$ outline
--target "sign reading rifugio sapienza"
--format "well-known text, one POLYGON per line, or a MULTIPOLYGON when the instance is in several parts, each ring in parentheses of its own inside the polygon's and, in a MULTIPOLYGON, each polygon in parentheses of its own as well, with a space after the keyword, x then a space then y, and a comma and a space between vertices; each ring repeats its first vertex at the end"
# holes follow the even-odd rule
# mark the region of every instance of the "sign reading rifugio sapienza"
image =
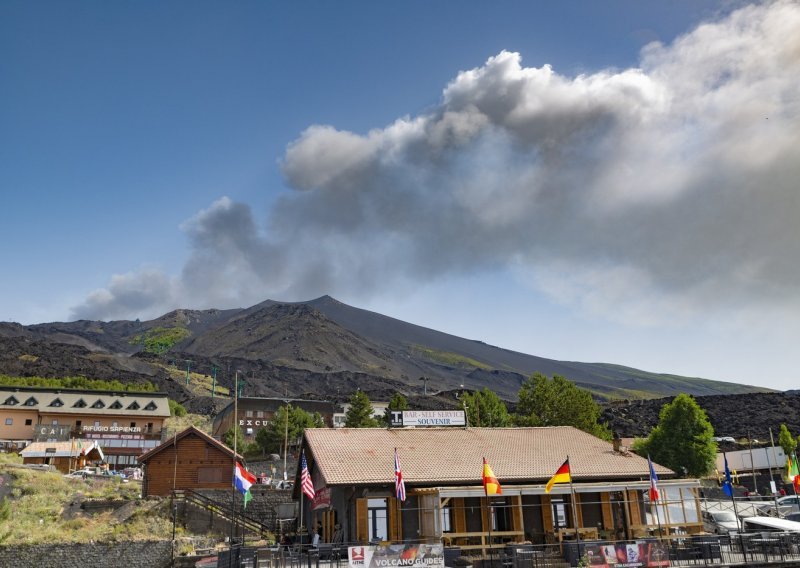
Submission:
POLYGON ((403 411, 389 411, 390 415, 390 427, 425 426, 465 426, 465 414, 463 410, 436 410, 428 411, 407 410, 403 411))

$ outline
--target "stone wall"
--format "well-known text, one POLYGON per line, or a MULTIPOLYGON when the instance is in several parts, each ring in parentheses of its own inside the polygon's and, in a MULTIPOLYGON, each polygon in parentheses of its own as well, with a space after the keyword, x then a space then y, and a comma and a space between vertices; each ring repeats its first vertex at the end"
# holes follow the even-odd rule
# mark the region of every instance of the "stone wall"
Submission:
MULTIPOLYGON (((275 490, 266 486, 254 485, 250 489, 253 499, 248 503, 245 513, 248 517, 258 520, 273 532, 278 532, 276 509, 279 504, 292 503, 292 492, 288 490, 275 490)), ((231 507, 232 493, 235 500, 235 506, 238 513, 242 510, 241 494, 227 490, 197 490, 200 494, 219 503, 221 507, 226 508, 231 507)))
POLYGON ((77 544, 65 543, 42 545, 29 545, 9 547, 0 547, 0 565, 18 568, 86 568, 92 566, 107 568, 165 568, 170 566, 172 558, 172 541, 133 541, 135 542, 77 544))

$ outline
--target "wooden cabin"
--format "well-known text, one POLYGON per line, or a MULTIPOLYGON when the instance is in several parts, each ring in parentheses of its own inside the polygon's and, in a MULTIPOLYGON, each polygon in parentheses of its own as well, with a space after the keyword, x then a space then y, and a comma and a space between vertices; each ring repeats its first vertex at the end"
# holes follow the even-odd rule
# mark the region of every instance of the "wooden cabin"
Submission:
POLYGON ((242 460, 241 456, 234 454, 233 450, 192 425, 191 427, 166 440, 159 446, 144 454, 138 458, 144 470, 142 496, 162 496, 170 494, 173 490, 200 489, 229 489, 232 485, 234 459, 242 460))
POLYGON ((44 442, 34 442, 23 449, 20 454, 23 459, 23 464, 29 464, 50 465, 60 472, 66 474, 103 461, 105 457, 101 448, 95 443, 87 444, 79 440, 73 440, 68 441, 44 442))
MULTIPOLYGON (((654 463, 662 499, 657 503, 648 503, 649 469, 647 460, 626 451, 616 450, 612 444, 571 427, 525 428, 449 428, 347 429, 307 429, 304 435, 304 448, 315 490, 326 499, 303 500, 304 518, 313 523, 322 522, 324 538, 336 523, 341 525, 347 542, 437 542, 482 552, 511 543, 551 544, 575 538, 576 528, 582 540, 639 538, 657 530, 693 533, 702 531, 697 480, 676 479, 673 471, 654 463), (485 456, 501 484, 502 494, 486 498, 482 484, 482 461, 485 456), (548 494, 544 486, 569 455, 572 483, 556 484, 548 494), (404 504, 395 498, 394 452, 396 447, 408 496, 404 504)), ((299 476, 295 488, 295 498, 300 499, 299 476)))

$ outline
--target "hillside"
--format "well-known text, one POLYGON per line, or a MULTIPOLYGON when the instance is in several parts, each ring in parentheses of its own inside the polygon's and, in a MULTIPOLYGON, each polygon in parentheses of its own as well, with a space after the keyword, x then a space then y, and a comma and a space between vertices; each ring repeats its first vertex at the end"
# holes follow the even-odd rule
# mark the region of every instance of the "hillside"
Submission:
MULTIPOLYGON (((707 414, 717 436, 740 438, 749 436, 762 442, 770 441, 770 427, 776 440, 781 424, 786 424, 790 431, 796 434, 800 433, 800 394, 792 393, 753 393, 722 396, 702 396, 696 397, 698 404, 707 414)), ((659 413, 663 405, 672 401, 671 397, 662 399, 616 402, 606 405, 600 420, 607 423, 612 431, 616 431, 623 437, 645 437, 658 422, 659 413)))
POLYGON ((0 374, 53 377, 81 375, 127 381, 150 380, 195 411, 209 410, 212 375, 217 374, 217 385, 232 389, 237 370, 245 393, 252 396, 311 396, 343 399, 359 387, 377 400, 400 390, 409 396, 422 393, 422 377, 427 377, 429 390, 436 392, 489 387, 506 400, 514 401, 521 383, 533 372, 564 375, 602 400, 659 398, 685 392, 696 395, 734 394, 769 390, 732 383, 648 372, 612 364, 557 361, 513 351, 437 331, 347 305, 327 296, 307 302, 283 303, 269 300, 246 309, 175 310, 151 321, 85 321, 46 323, 27 326, 0 322, 0 374), (183 378, 189 368, 189 386, 183 378))

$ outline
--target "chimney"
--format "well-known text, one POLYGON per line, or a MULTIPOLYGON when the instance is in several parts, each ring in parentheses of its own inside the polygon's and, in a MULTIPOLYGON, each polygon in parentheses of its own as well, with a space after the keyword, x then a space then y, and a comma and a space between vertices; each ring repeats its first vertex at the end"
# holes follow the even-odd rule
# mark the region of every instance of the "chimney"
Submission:
POLYGON ((619 453, 621 450, 621 442, 622 442, 621 438, 618 433, 617 431, 613 432, 613 438, 612 442, 613 446, 613 451, 619 453))

